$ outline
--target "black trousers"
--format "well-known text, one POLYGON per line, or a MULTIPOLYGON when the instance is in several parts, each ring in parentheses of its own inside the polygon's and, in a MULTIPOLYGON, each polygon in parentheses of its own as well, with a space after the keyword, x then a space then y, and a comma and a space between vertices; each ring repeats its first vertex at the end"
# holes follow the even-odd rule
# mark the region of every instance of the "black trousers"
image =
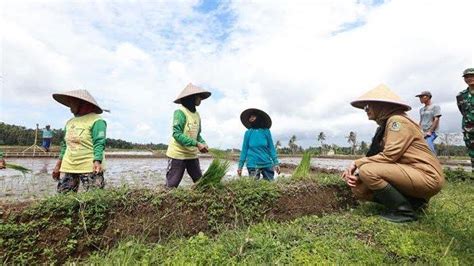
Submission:
POLYGON ((183 177, 185 169, 195 183, 202 177, 202 172, 200 166, 199 159, 187 159, 183 160, 175 159, 169 159, 167 171, 166 176, 166 187, 178 187, 183 177))

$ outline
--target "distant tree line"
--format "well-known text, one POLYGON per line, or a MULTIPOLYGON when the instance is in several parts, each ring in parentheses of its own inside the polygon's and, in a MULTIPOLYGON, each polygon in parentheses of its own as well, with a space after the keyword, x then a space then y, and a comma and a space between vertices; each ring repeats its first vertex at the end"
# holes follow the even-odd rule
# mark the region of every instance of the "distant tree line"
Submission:
MULTIPOLYGON (((29 129, 22 126, 12 125, 0 122, 0 145, 13 145, 26 146, 34 144, 35 133, 35 129, 29 129)), ((163 150, 167 149, 167 145, 163 144, 153 144, 155 143, 142 144, 134 143, 118 139, 107 138, 106 144, 107 148, 128 149, 142 149, 163 150)), ((51 129, 54 133, 52 141, 53 145, 59 145, 64 138, 64 129, 51 129)), ((41 127, 38 133, 38 145, 41 145, 42 139, 41 127)))
MULTIPOLYGON (((342 147, 335 144, 325 144, 326 136, 325 132, 320 132, 316 137, 316 141, 320 143, 316 147, 311 146, 308 148, 304 149, 297 144, 297 139, 296 135, 292 135, 288 143, 288 147, 283 147, 280 140, 276 140, 275 147, 280 154, 292 154, 301 153, 308 151, 316 155, 331 155, 335 154, 344 155, 365 155, 370 147, 370 143, 363 141, 358 141, 356 132, 350 131, 348 135, 345 137, 350 145, 349 147, 342 147)), ((443 156, 467 156, 467 148, 463 145, 452 145, 449 143, 455 143, 455 135, 449 134, 444 134, 440 144, 434 144, 438 155, 443 156)))
MULTIPOLYGON (((35 129, 29 129, 25 127, 21 126, 7 124, 0 121, 0 145, 17 145, 26 146, 34 144, 35 134, 35 129)), ((64 133, 63 129, 51 129, 54 133, 53 137, 52 142, 57 144, 61 142, 64 137, 64 133)), ((38 133, 38 144, 41 145, 42 139, 41 128, 38 133)))

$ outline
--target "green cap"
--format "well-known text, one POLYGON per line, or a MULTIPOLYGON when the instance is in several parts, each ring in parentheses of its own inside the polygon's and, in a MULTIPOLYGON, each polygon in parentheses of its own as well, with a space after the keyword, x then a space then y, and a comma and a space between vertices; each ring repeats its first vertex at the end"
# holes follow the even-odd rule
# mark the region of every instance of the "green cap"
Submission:
POLYGON ((467 75, 474 75, 474 68, 468 68, 464 70, 463 73, 463 77, 465 77, 467 75))

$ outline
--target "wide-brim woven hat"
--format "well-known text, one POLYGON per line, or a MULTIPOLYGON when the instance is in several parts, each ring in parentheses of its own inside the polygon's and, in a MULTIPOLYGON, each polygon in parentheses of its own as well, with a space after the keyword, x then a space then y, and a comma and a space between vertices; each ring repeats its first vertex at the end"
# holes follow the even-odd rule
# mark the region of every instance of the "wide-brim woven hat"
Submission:
POLYGON ((76 99, 78 99, 89 103, 95 106, 97 110, 98 115, 99 114, 103 112, 103 110, 92 96, 87 90, 72 90, 74 91, 70 91, 61 93, 54 93, 52 96, 56 101, 66 106, 71 107, 71 103, 76 99))
POLYGON ((189 83, 181 92, 177 98, 178 99, 174 100, 174 103, 180 104, 182 99, 189 96, 198 94, 200 95, 202 100, 203 100, 211 96, 211 92, 205 90, 192 84, 193 83, 189 83))
POLYGON ((351 105, 357 108, 363 109, 368 103, 373 102, 377 102, 393 104, 399 105, 404 107, 407 112, 412 108, 406 103, 397 95, 389 88, 383 84, 378 85, 378 86, 362 95, 356 100, 351 102, 351 105))
POLYGON ((251 123, 249 121, 250 116, 252 115, 256 115, 258 120, 261 124, 260 126, 264 128, 268 128, 269 129, 272 125, 272 121, 269 115, 265 112, 259 109, 254 108, 250 108, 245 110, 241 113, 240 118, 242 123, 246 128, 250 128, 251 127, 251 123))

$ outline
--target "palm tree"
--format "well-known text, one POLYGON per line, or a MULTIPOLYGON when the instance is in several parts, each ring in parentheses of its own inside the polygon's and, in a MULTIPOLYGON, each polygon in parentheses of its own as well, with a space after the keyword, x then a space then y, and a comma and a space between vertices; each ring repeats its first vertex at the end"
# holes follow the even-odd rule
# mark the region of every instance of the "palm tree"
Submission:
POLYGON ((290 139, 288 145, 293 154, 295 153, 298 147, 296 144, 296 137, 294 134, 290 139))
POLYGON ((320 142, 321 149, 321 153, 322 155, 323 151, 324 142, 326 138, 325 134, 324 132, 320 132, 317 138, 317 141, 320 142))
POLYGON ((277 151, 281 148, 281 144, 280 140, 276 140, 278 141, 275 143, 275 148, 277 151))
POLYGON ((355 154, 355 151, 357 143, 357 136, 355 132, 351 131, 350 130, 349 136, 346 137, 348 141, 351 145, 351 153, 354 154, 355 154))

